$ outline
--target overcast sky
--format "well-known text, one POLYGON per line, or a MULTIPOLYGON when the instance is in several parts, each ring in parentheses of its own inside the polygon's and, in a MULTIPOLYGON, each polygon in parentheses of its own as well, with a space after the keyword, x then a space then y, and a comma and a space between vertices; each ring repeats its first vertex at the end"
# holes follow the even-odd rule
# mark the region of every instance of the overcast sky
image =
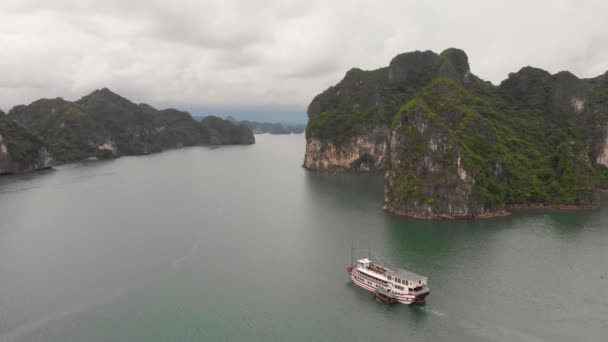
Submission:
POLYGON ((582 77, 596 76, 608 70, 608 0, 503 1, 481 0, 472 1, 437 0, 429 1, 335 0, 331 1, 231 0, 136 1, 132 0, 0 0, 0 107, 6 111, 16 104, 27 103, 42 97, 63 97, 72 101, 98 88, 107 87, 136 102, 146 102, 158 107, 175 107, 203 114, 227 112, 262 113, 303 113, 313 96, 339 81, 347 70, 355 66, 370 70, 387 65, 391 58, 401 52, 430 49, 438 52, 449 47, 462 48, 467 52, 473 73, 497 84, 511 72, 529 64, 555 72, 567 69, 582 77))

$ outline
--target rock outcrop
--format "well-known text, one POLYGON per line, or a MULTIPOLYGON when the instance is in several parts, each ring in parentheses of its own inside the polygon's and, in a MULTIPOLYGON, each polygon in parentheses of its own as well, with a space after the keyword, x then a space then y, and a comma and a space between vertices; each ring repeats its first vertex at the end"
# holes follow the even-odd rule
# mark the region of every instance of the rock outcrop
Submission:
POLYGON ((9 111, 8 117, 40 138, 46 145, 51 154, 60 162, 66 162, 91 158, 111 158, 123 155, 138 155, 159 152, 165 149, 185 146, 219 144, 254 144, 252 132, 245 126, 241 127, 222 119, 214 120, 216 126, 229 127, 225 129, 214 129, 205 123, 198 122, 189 113, 173 109, 158 110, 146 104, 136 104, 106 88, 94 91, 74 103, 60 98, 52 99, 41 99, 30 104, 17 106, 9 111))
POLYGON ((307 144, 306 155, 303 166, 312 170, 367 171, 383 170, 386 133, 400 107, 436 77, 453 77, 465 82, 472 82, 475 78, 470 74, 467 56, 460 50, 450 48, 439 55, 431 51, 406 53, 395 56, 388 67, 366 72, 356 68, 349 70, 341 82, 315 97, 308 108, 309 122, 306 131, 307 144))
POLYGON ((74 103, 62 99, 58 98, 55 99, 40 99, 28 105, 18 105, 9 111, 8 116, 20 125, 42 139, 55 158, 60 162, 79 160, 92 157, 105 157, 116 156, 117 150, 113 138, 108 131, 81 108, 74 103))
POLYGON ((438 55, 429 51, 403 54, 394 58, 388 67, 372 71, 352 69, 341 82, 316 97, 309 106, 309 119, 304 167, 314 170, 353 171, 385 170, 385 209, 390 212, 422 218, 478 218, 504 215, 512 206, 595 208, 599 206, 598 189, 608 186, 608 74, 591 79, 580 79, 567 71, 553 75, 541 69, 526 67, 511 75, 497 87, 471 74, 466 54, 461 50, 449 49, 438 55))
MULTIPOLYGON (((480 196, 480 187, 485 185, 475 180, 471 165, 467 165, 467 146, 461 143, 460 131, 464 134, 480 134, 478 139, 488 141, 488 153, 498 153, 496 144, 497 136, 492 126, 487 124, 475 110, 475 99, 453 81, 448 79, 437 79, 416 98, 403 107, 389 133, 389 143, 385 181, 385 210, 399 214, 422 218, 458 218, 495 216, 505 212, 505 203, 498 201, 494 203, 491 199, 485 199, 480 196)), ((503 177, 499 165, 495 171, 495 178, 503 177)))
POLYGON ((605 132, 605 137, 606 135, 604 142, 600 144, 599 152, 596 159, 596 163, 603 166, 608 167, 608 128, 605 132))
POLYGON ((42 141, 23 128, 8 119, 4 113, 0 111, 0 175, 11 174, 32 171, 50 168, 53 162, 53 158, 47 150, 42 141))
POLYGON ((314 137, 308 139, 304 163, 304 167, 312 170, 329 171, 356 172, 370 172, 381 170, 384 166, 384 160, 386 145, 387 126, 383 125, 377 125, 372 127, 370 131, 358 135, 351 138, 346 142, 337 143, 333 141, 314 137))
POLYGON ((202 127, 203 125, 204 138, 207 144, 212 145, 241 144, 255 144, 255 139, 252 130, 244 124, 237 124, 227 120, 225 120, 215 116, 208 116, 201 121, 202 127))

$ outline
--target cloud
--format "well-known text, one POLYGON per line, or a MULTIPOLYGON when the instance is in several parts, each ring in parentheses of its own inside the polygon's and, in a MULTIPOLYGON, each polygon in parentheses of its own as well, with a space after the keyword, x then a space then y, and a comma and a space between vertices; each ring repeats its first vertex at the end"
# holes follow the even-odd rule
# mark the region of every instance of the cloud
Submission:
POLYGON ((430 49, 438 52, 449 47, 460 47, 468 53, 473 73, 498 84, 509 73, 529 64, 555 72, 567 69, 581 77, 591 77, 608 71, 608 22, 604 17, 608 10, 608 2, 587 0, 525 1, 431 1, 386 0, 287 1, 187 0, 176 1, 60 0, 51 1, 10 0, 0 3, 0 108, 5 109, 43 97, 62 97, 76 99, 97 88, 107 87, 137 102, 146 102, 159 107, 198 108, 250 108, 253 113, 260 110, 291 112, 304 111, 314 95, 339 81, 350 67, 372 69, 387 65, 391 58, 401 52, 430 49))

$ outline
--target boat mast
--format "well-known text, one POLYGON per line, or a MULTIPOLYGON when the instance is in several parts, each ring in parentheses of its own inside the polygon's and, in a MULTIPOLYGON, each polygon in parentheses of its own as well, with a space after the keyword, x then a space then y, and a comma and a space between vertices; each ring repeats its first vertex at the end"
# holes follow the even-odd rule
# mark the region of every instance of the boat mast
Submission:
POLYGON ((354 244, 354 240, 351 240, 351 256, 350 265, 353 265, 353 254, 354 244))

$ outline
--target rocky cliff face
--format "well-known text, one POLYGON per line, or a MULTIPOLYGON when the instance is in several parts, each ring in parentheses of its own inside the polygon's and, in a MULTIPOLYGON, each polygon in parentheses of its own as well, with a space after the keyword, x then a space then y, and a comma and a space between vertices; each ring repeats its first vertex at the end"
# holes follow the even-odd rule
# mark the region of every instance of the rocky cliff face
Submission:
POLYGON ((584 113, 591 113, 591 118, 586 120, 588 128, 591 132, 590 138, 591 152, 591 158, 595 158, 596 163, 608 168, 608 71, 604 75, 587 81, 589 90, 587 91, 586 96, 579 101, 573 103, 576 107, 581 109, 584 113))
POLYGON ((384 169, 384 156, 388 129, 400 106, 407 102, 412 96, 436 77, 449 76, 468 82, 471 77, 467 57, 461 50, 449 49, 438 55, 431 51, 406 53, 395 56, 388 67, 370 71, 364 71, 360 69, 351 69, 340 83, 328 89, 314 98, 308 109, 309 122, 306 130, 307 146, 303 166, 311 170, 358 171, 369 172, 384 169))
MULTIPOLYGON (((385 211, 421 218, 451 218, 486 217, 504 214, 505 210, 504 203, 493 203, 482 198, 479 187, 485 185, 476 180, 467 159, 467 146, 462 144, 456 130, 463 130, 481 134, 481 138, 491 142, 496 140, 496 132, 492 127, 483 122, 474 110, 474 99, 463 89, 451 80, 442 79, 432 83, 424 92, 424 96, 420 96, 408 103, 401 111, 389 133, 389 142, 385 180, 385 211)), ((498 164, 494 176, 498 178, 503 176, 498 164)))
MULTIPOLYGON (((252 133, 250 129, 241 127, 234 130, 217 130, 210 134, 209 126, 196 121, 189 113, 172 109, 158 110, 148 105, 142 104, 138 105, 104 88, 97 90, 75 102, 70 102, 60 98, 39 100, 27 105, 16 106, 8 112, 8 117, 41 138, 58 161, 65 162, 90 158, 110 158, 125 155, 135 155, 159 152, 165 149, 185 146, 217 144, 246 144, 253 143, 252 133), (213 135, 213 141, 209 138, 213 135)), ((226 121, 218 118, 222 122, 234 126, 226 121)))
POLYGON ((48 148, 59 162, 84 159, 91 157, 111 157, 117 154, 116 145, 113 138, 107 130, 79 107, 75 104, 60 98, 54 99, 44 99, 38 100, 26 106, 22 105, 16 106, 8 112, 9 117, 23 127, 42 139, 48 148))
POLYGON ((53 158, 40 140, 15 123, 9 120, 4 113, 0 112, 0 175, 18 173, 50 168, 53 162, 53 158))
POLYGON ((337 143, 316 137, 313 137, 307 140, 306 153, 303 166, 308 169, 324 171, 357 172, 371 172, 383 169, 386 144, 387 127, 384 125, 376 125, 368 132, 362 133, 349 139, 347 142, 337 143))
POLYGON ((388 212, 423 218, 477 218, 504 215, 510 206, 531 206, 554 205, 561 207, 594 208, 599 205, 598 188, 608 187, 608 74, 592 79, 580 79, 567 71, 553 75, 543 70, 529 67, 512 74, 497 87, 471 74, 466 54, 460 50, 448 49, 439 55, 429 52, 408 53, 395 57, 389 67, 367 72, 357 69, 350 70, 340 83, 317 96, 309 107, 309 124, 307 128, 307 146, 304 166, 313 170, 369 171, 385 169, 385 208, 388 212))
POLYGON ((599 152, 596 159, 596 163, 602 165, 606 167, 608 167, 608 129, 606 129, 604 134, 605 136, 603 143, 600 144, 599 152))

